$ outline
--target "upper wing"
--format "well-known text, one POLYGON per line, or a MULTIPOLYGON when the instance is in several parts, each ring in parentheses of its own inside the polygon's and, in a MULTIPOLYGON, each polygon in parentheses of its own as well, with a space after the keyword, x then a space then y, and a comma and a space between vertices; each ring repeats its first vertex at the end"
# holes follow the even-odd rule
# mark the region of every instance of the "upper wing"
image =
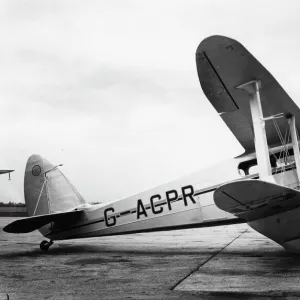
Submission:
POLYGON ((80 216, 83 212, 82 210, 76 210, 76 211, 57 213, 52 214, 35 216, 21 219, 13 222, 9 224, 3 228, 4 231, 10 233, 27 233, 35 230, 49 223, 54 222, 62 222, 68 224, 69 222, 76 221, 80 216))
POLYGON ((214 199, 216 206, 223 210, 233 214, 249 222, 263 218, 295 208, 300 206, 300 192, 292 189, 275 184, 258 180, 253 180, 245 180, 237 181, 225 184, 218 188, 214 193, 214 199))
MULTIPOLYGON (((262 84, 262 88, 260 92, 264 117, 280 113, 291 113, 296 116, 297 127, 300 128, 300 110, 271 74, 251 55, 245 47, 235 40, 221 36, 211 36, 202 41, 197 49, 196 56, 197 70, 202 89, 206 96, 243 147, 248 152, 254 151, 254 139, 249 102, 247 92, 235 88, 244 83, 254 80, 260 80, 262 84)), ((279 137, 272 122, 266 122, 266 129, 268 144, 272 146, 281 144, 279 137)), ((281 133, 284 134, 287 124, 286 119, 282 118, 277 120, 281 133)))

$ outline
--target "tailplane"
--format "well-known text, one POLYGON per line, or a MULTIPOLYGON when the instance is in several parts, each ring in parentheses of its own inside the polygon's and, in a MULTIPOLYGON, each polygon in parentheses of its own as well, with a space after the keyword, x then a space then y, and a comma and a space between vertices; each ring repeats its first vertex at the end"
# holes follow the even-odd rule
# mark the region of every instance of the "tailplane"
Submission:
POLYGON ((59 222, 63 224, 74 222, 78 220, 81 216, 84 210, 74 210, 74 211, 44 215, 35 216, 21 219, 15 221, 9 224, 3 228, 4 231, 10 233, 26 233, 31 232, 49 224, 53 222, 59 222))

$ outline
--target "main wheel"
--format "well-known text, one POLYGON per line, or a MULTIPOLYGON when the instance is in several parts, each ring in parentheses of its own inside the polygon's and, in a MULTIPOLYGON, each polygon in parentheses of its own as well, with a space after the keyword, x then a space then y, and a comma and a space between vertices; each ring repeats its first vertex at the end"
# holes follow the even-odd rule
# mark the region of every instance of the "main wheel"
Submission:
POLYGON ((41 242, 40 245, 40 249, 43 251, 48 251, 49 247, 54 243, 51 241, 49 242, 45 240, 41 242))

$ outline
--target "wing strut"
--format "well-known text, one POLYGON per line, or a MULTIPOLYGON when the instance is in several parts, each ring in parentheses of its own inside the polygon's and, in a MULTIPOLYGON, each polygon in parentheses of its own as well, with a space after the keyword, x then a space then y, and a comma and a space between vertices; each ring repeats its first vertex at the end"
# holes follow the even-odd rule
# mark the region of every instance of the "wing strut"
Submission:
POLYGON ((290 130, 294 154, 294 157, 296 165, 296 169, 298 180, 300 180, 300 155, 297 135, 297 131, 295 123, 295 116, 291 114, 284 115, 283 113, 264 118, 260 99, 260 95, 261 81, 254 80, 241 85, 236 88, 241 89, 249 93, 249 97, 250 107, 254 131, 255 141, 255 149, 258 163, 259 173, 260 179, 268 177, 272 175, 268 146, 265 128, 265 122, 269 120, 285 117, 288 119, 290 130))
POLYGON ((263 119, 262 106, 261 108, 260 94, 259 90, 261 87, 260 81, 254 80, 241 85, 236 88, 244 90, 249 93, 249 97, 253 126, 254 130, 255 142, 255 148, 259 170, 259 174, 260 178, 270 177, 272 174, 267 141, 265 127, 265 120, 263 119))

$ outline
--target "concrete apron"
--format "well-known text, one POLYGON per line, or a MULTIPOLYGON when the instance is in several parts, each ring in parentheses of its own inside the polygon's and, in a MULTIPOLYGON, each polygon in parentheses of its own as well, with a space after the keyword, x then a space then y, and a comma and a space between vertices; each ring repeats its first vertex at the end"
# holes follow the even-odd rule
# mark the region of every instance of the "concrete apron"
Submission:
POLYGON ((203 264, 194 272, 184 280, 177 285, 174 290, 194 293, 219 295, 224 294, 234 294, 260 296, 289 296, 300 297, 300 291, 299 279, 300 271, 300 255, 295 255, 288 252, 271 240, 249 228, 246 232, 242 234, 216 255, 211 257, 207 262, 203 264))

